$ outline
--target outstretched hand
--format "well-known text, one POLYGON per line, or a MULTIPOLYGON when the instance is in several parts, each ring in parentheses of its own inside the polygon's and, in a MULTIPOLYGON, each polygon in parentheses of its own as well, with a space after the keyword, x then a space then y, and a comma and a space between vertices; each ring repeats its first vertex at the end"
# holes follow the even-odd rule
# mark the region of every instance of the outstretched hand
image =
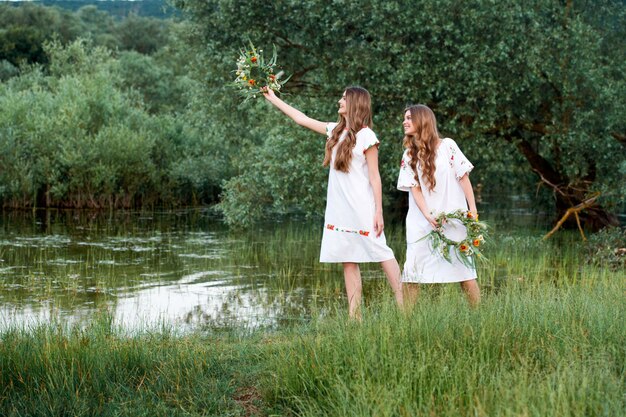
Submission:
POLYGON ((274 91, 268 87, 266 86, 261 88, 261 91, 264 96, 264 97, 270 101, 275 98, 277 98, 277 97, 274 91))

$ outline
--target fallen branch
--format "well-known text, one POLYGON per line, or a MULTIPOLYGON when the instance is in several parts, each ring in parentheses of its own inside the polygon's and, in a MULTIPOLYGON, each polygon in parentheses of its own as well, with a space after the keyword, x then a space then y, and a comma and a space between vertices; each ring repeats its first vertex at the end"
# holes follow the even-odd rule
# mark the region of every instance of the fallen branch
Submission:
POLYGON ((544 236, 543 240, 546 240, 556 232, 568 218, 572 213, 575 217, 579 231, 580 231, 583 241, 587 240, 580 222, 579 212, 588 208, 595 204, 595 202, 600 195, 599 191, 593 195, 589 198, 585 200, 577 205, 569 208, 551 231, 544 236))

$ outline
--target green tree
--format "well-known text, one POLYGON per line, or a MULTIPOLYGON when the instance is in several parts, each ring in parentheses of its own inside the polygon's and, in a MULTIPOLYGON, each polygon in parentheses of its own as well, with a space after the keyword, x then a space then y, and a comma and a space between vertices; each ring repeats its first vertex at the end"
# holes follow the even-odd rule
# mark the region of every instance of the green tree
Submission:
POLYGON ((168 206, 214 202, 221 179, 224 175, 224 164, 216 163, 217 147, 209 135, 204 136, 187 115, 149 114, 137 90, 126 88, 119 62, 108 49, 80 40, 63 47, 59 42, 45 45, 50 62, 46 71, 39 67, 25 68, 23 72, 0 85, 0 203, 10 207, 84 207, 101 208, 133 207, 159 204, 168 206))
POLYGON ((165 20, 152 18, 140 17, 134 14, 132 14, 120 21, 115 30, 115 34, 117 35, 121 49, 128 50, 133 50, 143 54, 152 54, 168 42, 169 22, 165 20))
POLYGON ((62 42, 66 42, 76 37, 81 30, 80 22, 74 15, 69 12, 54 8, 43 7, 38 5, 26 4, 16 7, 6 4, 0 4, 0 61, 6 61, 15 66, 36 63, 46 63, 47 58, 43 49, 43 43, 55 37, 62 42))
POLYGON ((142 96, 144 103, 151 113, 183 112, 187 104, 189 92, 196 87, 196 83, 185 73, 176 73, 167 60, 160 61, 158 57, 146 55, 133 51, 124 51, 119 54, 119 74, 123 86, 134 89, 142 96))
POLYGON ((95 44, 105 46, 114 50, 118 45, 118 40, 115 34, 115 21, 109 13, 103 10, 99 10, 97 6, 93 5, 86 5, 76 11, 76 15, 83 26, 83 30, 81 36, 90 38, 95 44))
POLYGON ((105 46, 112 50, 133 50, 143 54, 154 54, 169 43, 171 29, 175 24, 170 20, 142 17, 132 14, 125 18, 116 20, 106 11, 100 10, 96 5, 84 5, 74 12, 63 9, 24 2, 17 7, 0 3, 0 79, 6 79, 16 73, 13 68, 26 64, 47 64, 47 57, 42 44, 53 39, 65 44, 80 37, 90 39, 94 45, 105 46))
MULTIPOLYGON (((527 178, 533 178, 552 193, 556 217, 600 192, 602 197, 588 207, 582 220, 592 227, 617 223, 611 210, 626 194, 624 142, 626 98, 624 57, 626 32, 626 8, 620 0, 581 1, 534 0, 410 1, 283 1, 279 2, 214 0, 204 2, 173 0, 196 24, 196 43, 203 58, 208 90, 204 95, 220 98, 205 105, 207 117, 221 117, 220 122, 241 137, 234 140, 246 151, 248 167, 263 165, 268 155, 304 152, 306 147, 270 140, 271 128, 266 106, 250 107, 245 111, 225 113, 215 107, 232 109, 234 105, 223 86, 231 79, 237 50, 250 38, 259 46, 277 45, 281 62, 294 74, 287 91, 295 94, 294 103, 313 116, 327 121, 336 118, 331 107, 346 85, 361 84, 374 94, 375 128, 381 138, 381 167, 388 192, 394 182, 400 151, 400 120, 405 104, 420 102, 430 105, 438 116, 444 132, 458 139, 472 160, 480 160, 498 180, 482 177, 486 189, 493 183, 517 187, 520 193, 528 190, 527 178)), ((282 172, 267 170, 257 173, 253 183, 244 171, 226 184, 224 208, 237 207, 236 201, 253 200, 256 193, 264 202, 268 184, 280 184, 282 172), (250 190, 240 184, 258 185, 250 190)), ((300 201, 310 190, 287 186, 273 189, 269 200, 300 201)), ((285 131, 288 136, 297 137, 294 129, 285 131)), ((322 146, 307 155, 322 153, 322 146)), ((298 176, 291 177, 297 186, 298 176)))

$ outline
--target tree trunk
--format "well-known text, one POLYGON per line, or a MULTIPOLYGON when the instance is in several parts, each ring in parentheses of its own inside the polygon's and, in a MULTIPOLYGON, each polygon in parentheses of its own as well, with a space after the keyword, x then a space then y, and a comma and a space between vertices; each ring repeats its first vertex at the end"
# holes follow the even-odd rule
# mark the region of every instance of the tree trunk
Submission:
MULTIPOLYGON (((592 193, 591 188, 593 177, 574 185, 570 183, 569 179, 553 168, 550 162, 537 153, 530 143, 522 138, 514 141, 518 149, 530 164, 533 171, 538 174, 544 184, 552 188, 556 199, 556 217, 555 222, 562 218, 569 209, 585 202, 592 193)), ((611 226, 618 226, 619 222, 616 216, 595 202, 593 205, 585 209, 579 216, 581 223, 592 231, 596 231, 604 227, 611 226)), ((568 218, 563 227, 570 228, 574 228, 578 227, 575 218, 568 218)), ((506 138, 512 141, 512 138, 506 138)))

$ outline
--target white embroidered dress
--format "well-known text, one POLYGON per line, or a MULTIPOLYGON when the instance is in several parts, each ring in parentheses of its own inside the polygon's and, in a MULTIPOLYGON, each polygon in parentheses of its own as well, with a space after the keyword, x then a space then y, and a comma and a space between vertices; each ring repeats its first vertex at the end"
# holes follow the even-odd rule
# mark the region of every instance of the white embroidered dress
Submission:
MULTIPOLYGON (((387 245, 384 233, 377 237, 373 227, 375 211, 375 203, 373 190, 369 180, 369 173, 365 156, 365 151, 379 142, 374 132, 369 128, 365 127, 356 133, 356 144, 352 152, 349 172, 345 173, 334 168, 336 150, 338 145, 333 149, 329 172, 325 220, 320 255, 320 262, 331 263, 352 262, 356 263, 371 262, 379 262, 395 258, 393 252, 387 245)), ((330 136, 337 123, 328 123, 326 135, 330 136)), ((346 132, 340 137, 340 142, 344 140, 346 132)))
MULTIPOLYGON (((434 253, 430 244, 430 238, 420 240, 430 232, 432 228, 418 207, 409 189, 418 185, 415 179, 413 170, 410 165, 410 160, 407 149, 403 154, 397 186, 399 190, 409 192, 409 208, 406 219, 407 254, 402 277, 402 282, 419 283, 440 283, 459 282, 477 278, 475 268, 465 266, 458 258, 456 254, 451 252, 451 263, 444 259, 440 254, 434 253)), ((433 191, 428 191, 419 162, 417 166, 419 182, 427 206, 435 218, 441 212, 449 213, 458 209, 468 210, 467 202, 459 181, 464 175, 472 170, 473 166, 461 151, 455 141, 449 138, 444 138, 438 147, 435 162, 435 174, 436 184, 433 191)), ((459 241, 466 235, 465 227, 453 219, 444 226, 444 234, 452 240, 459 241)))

